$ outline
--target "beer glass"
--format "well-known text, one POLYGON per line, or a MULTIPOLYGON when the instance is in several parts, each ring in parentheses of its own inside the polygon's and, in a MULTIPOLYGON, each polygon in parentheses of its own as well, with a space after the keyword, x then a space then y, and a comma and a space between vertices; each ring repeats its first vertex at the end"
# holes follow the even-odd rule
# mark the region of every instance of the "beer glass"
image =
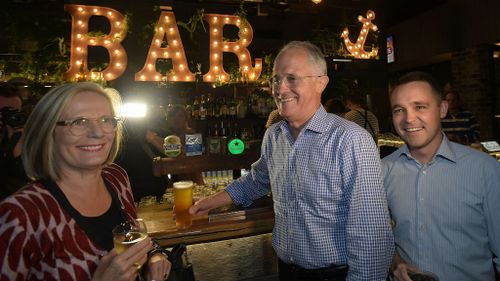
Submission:
POLYGON ((112 230, 113 236, 113 242, 117 253, 120 254, 133 245, 145 239, 148 235, 146 226, 144 221, 140 218, 132 221, 122 223, 117 226, 112 230))
POLYGON ((175 217, 176 227, 179 229, 186 229, 192 225, 192 220, 191 216, 188 211, 193 203, 193 189, 194 183, 191 181, 180 181, 174 183, 173 186, 174 195, 175 217))

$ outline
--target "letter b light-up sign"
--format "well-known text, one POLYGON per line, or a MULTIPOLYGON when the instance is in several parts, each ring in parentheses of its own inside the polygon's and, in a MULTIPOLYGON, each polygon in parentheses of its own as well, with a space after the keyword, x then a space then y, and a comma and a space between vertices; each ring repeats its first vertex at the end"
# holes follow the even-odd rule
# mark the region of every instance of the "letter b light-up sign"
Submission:
POLYGON ((102 75, 105 80, 112 80, 117 78, 123 74, 127 66, 127 54, 120 42, 125 38, 127 28, 124 23, 124 16, 116 10, 110 8, 95 6, 73 5, 65 5, 64 7, 67 12, 71 14, 72 18, 71 49, 70 67, 65 74, 65 80, 77 80, 82 63, 84 74, 88 77, 89 71, 87 67, 88 51, 88 46, 102 46, 108 51, 110 60, 109 66, 100 73, 92 73, 92 76, 97 75, 102 75), (109 20, 111 27, 109 34, 101 37, 93 37, 88 35, 88 24, 90 16, 104 16, 109 20))

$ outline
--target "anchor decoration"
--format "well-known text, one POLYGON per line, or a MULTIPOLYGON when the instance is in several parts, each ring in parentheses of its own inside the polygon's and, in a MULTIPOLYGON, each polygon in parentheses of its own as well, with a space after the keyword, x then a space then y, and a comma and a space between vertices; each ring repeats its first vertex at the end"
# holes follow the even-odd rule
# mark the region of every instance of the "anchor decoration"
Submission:
POLYGON ((372 20, 375 19, 375 14, 372 10, 368 10, 365 18, 360 15, 357 20, 362 23, 362 27, 359 35, 356 42, 352 43, 349 38, 349 31, 347 27, 342 31, 341 38, 344 38, 344 42, 346 47, 350 54, 356 58, 367 59, 377 56, 378 52, 378 48, 374 47, 372 49, 370 52, 365 51, 364 46, 369 30, 377 31, 378 27, 372 23, 372 20))

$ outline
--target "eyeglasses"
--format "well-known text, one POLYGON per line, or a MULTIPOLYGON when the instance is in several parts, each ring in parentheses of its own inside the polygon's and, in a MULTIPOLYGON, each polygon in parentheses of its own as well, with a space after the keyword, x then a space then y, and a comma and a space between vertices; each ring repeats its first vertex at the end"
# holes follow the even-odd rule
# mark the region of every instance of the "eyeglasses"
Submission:
POLYGON ((326 75, 313 75, 303 76, 287 75, 282 77, 278 75, 274 75, 270 80, 270 83, 273 88, 278 88, 280 84, 284 81, 286 86, 291 89, 293 89, 297 87, 300 82, 304 79, 309 78, 318 78, 326 75))
POLYGON ((92 120, 96 121, 101 130, 105 133, 110 133, 115 132, 119 122, 122 120, 118 117, 108 116, 103 116, 96 119, 87 118, 83 117, 71 120, 67 120, 61 121, 56 122, 56 125, 61 126, 67 126, 71 134, 75 136, 81 136, 87 133, 91 126, 92 120))

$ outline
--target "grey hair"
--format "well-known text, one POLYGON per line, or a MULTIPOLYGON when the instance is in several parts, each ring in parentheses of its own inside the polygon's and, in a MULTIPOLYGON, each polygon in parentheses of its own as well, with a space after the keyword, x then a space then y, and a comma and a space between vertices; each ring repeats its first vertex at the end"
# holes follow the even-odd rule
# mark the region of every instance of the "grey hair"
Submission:
POLYGON ((275 62, 279 60, 277 59, 286 51, 292 49, 301 49, 306 51, 309 57, 310 63, 317 66, 323 75, 327 75, 327 66, 326 61, 322 52, 318 47, 310 42, 306 41, 292 41, 288 43, 281 49, 276 57, 275 62))

